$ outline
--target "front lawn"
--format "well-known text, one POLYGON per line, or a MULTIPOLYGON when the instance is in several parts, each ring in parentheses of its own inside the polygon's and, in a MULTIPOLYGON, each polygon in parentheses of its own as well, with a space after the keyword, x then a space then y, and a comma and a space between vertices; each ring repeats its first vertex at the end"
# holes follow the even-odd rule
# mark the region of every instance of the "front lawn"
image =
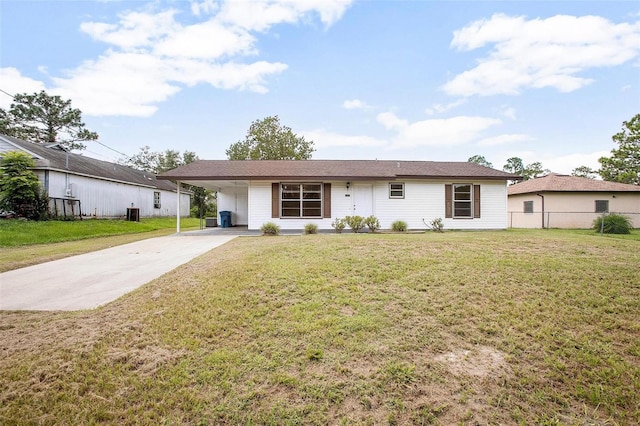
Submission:
MULTIPOLYGON (((45 244, 108 236, 147 232, 162 229, 176 229, 176 218, 165 217, 167 218, 153 218, 143 219, 139 222, 134 222, 121 220, 95 219, 89 219, 70 221, 60 221, 54 220, 46 221, 0 220, 0 247, 10 247, 39 244, 45 244)), ((185 228, 195 228, 199 226, 199 219, 191 218, 183 218, 180 225, 185 228)))
POLYGON ((640 245, 639 241, 551 231, 506 231, 403 235, 328 235, 240 238, 212 251, 98 310, 73 313, 0 312, 0 424, 96 424, 640 424, 640 245))

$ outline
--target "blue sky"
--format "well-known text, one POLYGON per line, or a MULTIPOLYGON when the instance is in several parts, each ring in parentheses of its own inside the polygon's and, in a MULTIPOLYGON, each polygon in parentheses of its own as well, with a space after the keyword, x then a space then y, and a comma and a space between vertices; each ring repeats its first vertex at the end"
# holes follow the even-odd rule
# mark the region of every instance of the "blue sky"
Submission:
MULTIPOLYGON (((615 147, 611 139, 625 121, 640 112, 640 4, 636 1, 387 1, 379 0, 151 1, 50 1, 4 0, 0 3, 0 89, 12 94, 44 90, 72 100, 73 106, 81 109, 88 128, 99 133, 102 145, 91 143, 84 154, 113 162, 121 156, 112 150, 132 155, 147 144, 154 151, 171 149, 195 151, 202 159, 223 159, 230 144, 243 138, 252 121, 272 115, 316 144, 315 159, 383 159, 465 161, 474 154, 483 155, 500 170, 508 157, 520 156, 526 164, 538 161, 553 172, 568 173, 579 165, 598 166, 597 159, 615 147)), ((0 107, 8 108, 12 98, 0 93, 0 107)))

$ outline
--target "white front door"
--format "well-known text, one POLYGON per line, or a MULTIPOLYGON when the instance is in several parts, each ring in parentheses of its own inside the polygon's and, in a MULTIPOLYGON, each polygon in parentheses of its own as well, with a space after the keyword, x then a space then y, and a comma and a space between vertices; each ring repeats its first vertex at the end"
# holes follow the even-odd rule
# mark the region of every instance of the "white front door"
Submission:
POLYGON ((363 217, 367 217, 373 215, 373 185, 369 184, 355 184, 354 188, 353 207, 354 215, 358 215, 363 217))

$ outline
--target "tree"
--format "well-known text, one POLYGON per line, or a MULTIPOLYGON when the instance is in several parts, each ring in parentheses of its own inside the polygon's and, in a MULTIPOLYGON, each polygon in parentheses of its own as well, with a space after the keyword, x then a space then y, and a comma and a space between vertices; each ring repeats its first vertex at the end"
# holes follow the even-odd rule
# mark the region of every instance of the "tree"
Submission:
POLYGON ((596 171, 585 165, 574 168, 571 173, 572 176, 581 177, 592 179, 595 179, 596 175, 596 171))
POLYGON ((487 160, 484 156, 478 155, 474 155, 468 159, 468 163, 469 162, 481 165, 489 168, 493 168, 493 164, 487 160))
POLYGON ((281 125, 278 116, 270 116, 261 120, 257 120, 252 123, 245 137, 245 141, 239 141, 230 145, 226 152, 229 159, 234 160, 307 160, 311 158, 312 154, 315 150, 313 141, 308 141, 302 136, 298 136, 292 132, 291 128, 281 125))
POLYGON ((18 94, 14 96, 14 100, 8 112, 4 111, 0 112, 0 126, 4 126, 7 134, 25 140, 38 143, 59 143, 67 149, 83 149, 87 147, 80 142, 98 140, 98 134, 85 128, 85 123, 81 122, 81 110, 72 108, 70 100, 64 100, 58 96, 50 96, 44 91, 30 95, 26 94, 18 94))
POLYGON ((12 211, 19 216, 37 220, 45 217, 48 209, 48 198, 41 189, 40 183, 36 174, 30 169, 35 166, 35 162, 28 154, 18 151, 11 151, 5 153, 0 159, 0 209, 7 211, 12 211))
POLYGON ((153 152, 149 146, 140 147, 140 152, 129 158, 122 160, 118 160, 118 164, 158 174, 165 172, 195 161, 199 159, 195 153, 190 151, 185 151, 181 154, 179 151, 168 149, 163 152, 153 152))
POLYGON ((535 162, 525 166, 521 158, 517 157, 512 157, 507 160, 505 165, 503 166, 503 170, 508 172, 522 176, 522 180, 524 181, 538 177, 546 173, 551 172, 547 169, 544 169, 540 162, 535 162))
POLYGON ((598 172, 604 180, 631 184, 640 185, 640 114, 636 114, 631 120, 623 122, 623 126, 621 131, 612 136, 613 141, 618 144, 618 148, 611 151, 611 157, 602 157, 598 160, 601 164, 601 168, 598 172))

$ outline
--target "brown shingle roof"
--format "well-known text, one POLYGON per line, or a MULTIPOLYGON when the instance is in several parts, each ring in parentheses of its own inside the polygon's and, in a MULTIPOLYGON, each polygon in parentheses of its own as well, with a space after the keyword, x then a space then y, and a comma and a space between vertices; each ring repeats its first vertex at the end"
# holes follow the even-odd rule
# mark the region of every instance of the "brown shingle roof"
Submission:
POLYGON ((542 192, 636 192, 640 192, 640 186, 592 179, 580 177, 550 173, 552 174, 515 184, 508 187, 508 195, 542 192))
POLYGON ((519 176, 467 162, 402 161, 374 160, 200 160, 158 175, 158 179, 183 180, 258 180, 281 179, 324 179, 347 180, 430 178, 465 178, 499 180, 516 180, 519 176))

